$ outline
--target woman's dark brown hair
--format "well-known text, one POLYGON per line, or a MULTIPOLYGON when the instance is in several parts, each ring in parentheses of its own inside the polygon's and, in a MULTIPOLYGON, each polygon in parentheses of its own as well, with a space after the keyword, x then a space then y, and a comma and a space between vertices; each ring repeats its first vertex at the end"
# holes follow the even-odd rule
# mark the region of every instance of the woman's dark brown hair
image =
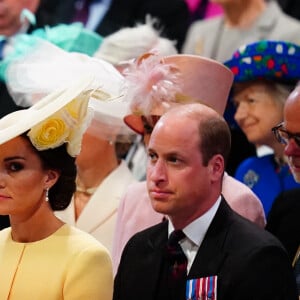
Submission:
MULTIPOLYGON (((57 170, 60 174, 60 175, 56 183, 51 188, 48 195, 49 199, 49 204, 53 210, 62 210, 66 208, 70 203, 72 196, 76 189, 76 183, 75 183, 77 171, 76 170, 75 157, 71 157, 68 153, 66 147, 66 143, 56 148, 40 151, 36 150, 37 155, 39 156, 42 162, 44 169, 57 170)), ((22 136, 29 139, 25 132, 22 136)))

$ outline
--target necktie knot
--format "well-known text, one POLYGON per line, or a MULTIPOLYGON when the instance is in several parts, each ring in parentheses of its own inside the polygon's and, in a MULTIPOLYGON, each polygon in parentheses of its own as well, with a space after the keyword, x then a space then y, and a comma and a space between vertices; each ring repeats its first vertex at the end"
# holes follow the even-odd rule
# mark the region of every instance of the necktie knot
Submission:
POLYGON ((179 243, 182 239, 186 237, 183 231, 181 230, 174 230, 170 235, 168 241, 168 245, 173 246, 179 243))

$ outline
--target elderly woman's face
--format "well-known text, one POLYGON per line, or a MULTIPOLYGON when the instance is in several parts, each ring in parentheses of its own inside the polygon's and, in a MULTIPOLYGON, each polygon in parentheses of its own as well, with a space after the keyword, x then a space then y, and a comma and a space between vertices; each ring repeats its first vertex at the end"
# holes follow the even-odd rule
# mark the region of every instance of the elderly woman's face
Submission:
POLYGON ((24 221, 32 216, 38 210, 41 205, 42 201, 45 201, 45 192, 47 187, 51 187, 56 180, 51 185, 51 174, 42 168, 42 162, 29 141, 23 137, 16 137, 0 146, 0 215, 9 215, 16 218, 21 221, 24 221))
POLYGON ((257 145, 267 145, 271 147, 276 143, 271 131, 271 128, 281 122, 283 118, 283 104, 277 99, 275 99, 274 95, 271 91, 270 86, 263 83, 252 83, 236 91, 234 95, 234 101, 236 105, 236 112, 234 117, 240 127, 247 137, 249 141, 257 145))

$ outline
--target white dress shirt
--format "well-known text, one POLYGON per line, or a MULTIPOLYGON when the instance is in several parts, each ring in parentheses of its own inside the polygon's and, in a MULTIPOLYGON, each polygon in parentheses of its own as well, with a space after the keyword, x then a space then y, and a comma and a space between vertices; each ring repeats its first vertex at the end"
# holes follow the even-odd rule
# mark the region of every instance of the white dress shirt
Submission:
MULTIPOLYGON (((219 197, 213 206, 204 214, 195 220, 184 228, 181 230, 185 233, 186 237, 179 242, 187 258, 188 261, 187 270, 188 273, 190 269, 207 231, 213 219, 220 204, 221 200, 221 195, 219 197)), ((168 232, 169 236, 174 231, 174 227, 170 220, 168 228, 168 232)))

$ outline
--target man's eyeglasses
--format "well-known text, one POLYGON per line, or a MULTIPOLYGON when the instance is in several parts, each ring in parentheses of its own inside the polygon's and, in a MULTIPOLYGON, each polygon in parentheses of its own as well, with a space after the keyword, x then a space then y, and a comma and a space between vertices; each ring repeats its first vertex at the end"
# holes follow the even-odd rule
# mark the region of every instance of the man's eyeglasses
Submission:
POLYGON ((287 131, 283 126, 285 124, 281 123, 280 124, 272 128, 272 132, 274 133, 275 137, 278 141, 279 142, 286 145, 288 144, 289 139, 293 138, 299 148, 300 146, 300 133, 298 133, 294 134, 287 131))

